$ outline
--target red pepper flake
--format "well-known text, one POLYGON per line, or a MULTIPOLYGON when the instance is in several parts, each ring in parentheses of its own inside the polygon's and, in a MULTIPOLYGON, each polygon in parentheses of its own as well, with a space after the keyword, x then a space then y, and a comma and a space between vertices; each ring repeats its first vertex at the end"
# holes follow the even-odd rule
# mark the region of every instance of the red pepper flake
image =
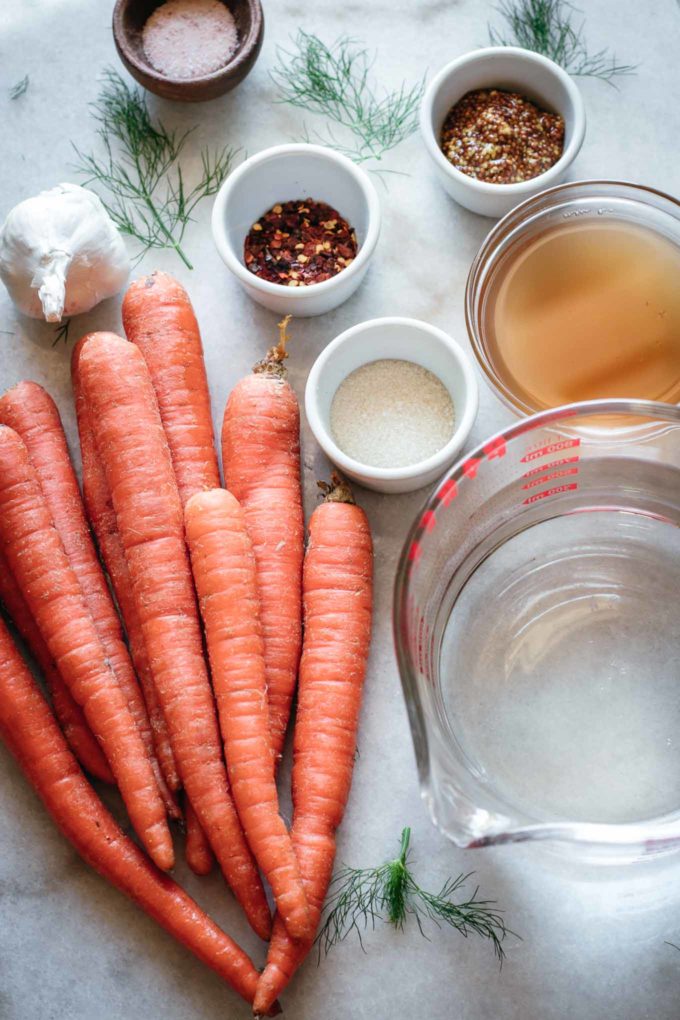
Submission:
POLYGON ((355 231, 337 211, 326 204, 308 198, 276 204, 251 227, 244 243, 244 260, 247 269, 259 278, 285 286, 309 286, 329 279, 348 267, 356 256, 358 248, 355 231))
POLYGON ((559 114, 547 112, 519 94, 496 89, 480 89, 469 92, 451 108, 444 122, 441 137, 441 147, 444 154, 454 167, 471 177, 491 183, 516 183, 537 177, 558 161, 563 152, 565 127, 563 119, 559 114))

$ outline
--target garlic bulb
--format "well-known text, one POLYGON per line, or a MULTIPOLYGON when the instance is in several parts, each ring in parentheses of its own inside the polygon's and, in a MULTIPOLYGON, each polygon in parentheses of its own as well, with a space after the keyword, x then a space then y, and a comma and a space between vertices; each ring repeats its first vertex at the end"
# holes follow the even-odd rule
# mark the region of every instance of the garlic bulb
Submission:
POLYGON ((15 305, 26 315, 58 323, 62 318, 88 311, 101 301, 120 292, 129 274, 130 264, 121 236, 98 198, 93 192, 76 185, 64 183, 20 203, 11 210, 0 232, 0 275, 15 305))

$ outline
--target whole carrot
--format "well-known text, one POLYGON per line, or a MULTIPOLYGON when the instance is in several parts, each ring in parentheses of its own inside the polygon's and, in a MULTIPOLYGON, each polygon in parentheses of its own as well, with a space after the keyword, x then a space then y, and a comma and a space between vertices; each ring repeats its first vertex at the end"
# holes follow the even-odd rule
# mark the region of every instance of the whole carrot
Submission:
POLYGON ((6 628, 0 620, 0 734, 45 805, 54 822, 84 860, 112 884, 130 898, 199 959, 214 970, 246 1001, 252 1002, 258 974, 252 962, 243 950, 215 924, 175 882, 156 868, 133 842, 124 835, 81 772, 33 679, 13 644, 6 628))
POLYGON ((280 815, 269 727, 263 641, 260 620, 255 561, 243 510, 234 496, 222 488, 196 494, 188 501, 185 511, 186 534, 205 631, 213 681, 233 797, 250 846, 273 891, 280 916, 293 939, 311 935, 310 915, 289 833, 280 815))
MULTIPOLYGON (((141 626, 133 598, 129 573, 106 478, 96 450, 87 408, 80 385, 79 358, 86 335, 74 347, 71 364, 72 383, 81 450, 83 491, 85 507, 125 625, 132 659, 139 680, 147 710, 154 750, 168 790, 176 794, 181 786, 166 724, 154 685, 141 626)), ((175 818, 179 813, 176 803, 171 800, 168 804, 169 813, 175 818)))
POLYGON ((209 391, 199 328, 188 294, 172 276, 158 271, 132 282, 126 293, 122 305, 123 326, 128 339, 139 347, 148 368, 155 391, 173 462, 182 504, 196 492, 221 486, 215 444, 209 391))
MULTIPOLYGON (((334 476, 333 485, 325 487, 326 501, 315 510, 309 523, 309 542, 304 564, 303 587, 305 632, 300 671, 292 780, 294 810, 292 836, 315 927, 319 924, 324 899, 331 879, 336 846, 335 834, 343 816, 351 783, 355 752, 358 720, 370 642, 372 590, 372 549, 369 525, 363 511, 354 505, 349 488, 334 476)), ((294 943, 277 917, 264 971, 260 977, 254 1003, 255 1013, 264 1013, 284 988, 311 948, 312 942, 294 943)))
MULTIPOLYGON (((209 390, 200 331, 189 296, 180 283, 168 274, 157 271, 133 282, 126 292, 122 306, 123 326, 128 339, 140 348, 151 377, 170 451, 182 506, 194 493, 221 486, 216 452, 209 390)), ((187 861, 205 870, 210 852, 207 842, 201 837, 199 820, 193 813, 187 820, 187 835, 191 837, 191 845, 187 847, 187 861)))
POLYGON ((224 874, 257 933, 266 939, 272 926, 265 894, 229 792, 212 692, 203 655, 202 637, 185 539, 182 508, 168 448, 148 370, 137 347, 110 334, 92 334, 80 350, 79 367, 82 392, 89 411, 91 428, 111 496, 154 681, 167 724, 180 777, 224 874))
MULTIPOLYGON (((75 346, 72 357, 72 381, 82 456, 83 490, 85 506, 125 624, 133 662, 139 678, 149 717, 154 747, 167 787, 174 793, 178 792, 181 785, 167 725, 160 703, 149 662, 140 619, 135 605, 129 573, 106 478, 97 452, 80 381, 79 362, 80 352, 87 339, 86 335, 75 346)), ((185 804, 186 840, 186 858, 191 870, 200 875, 206 875, 212 870, 213 853, 187 798, 185 804)))
POLYGON ((39 666, 50 695, 54 712, 69 745, 82 766, 93 776, 105 782, 113 783, 113 775, 102 751, 87 723, 82 709, 73 698, 66 684, 56 668, 23 596, 14 579, 3 553, 0 551, 0 598, 8 615, 39 666))
POLYGON ((95 550, 84 510, 76 477, 70 459, 66 439, 57 407, 47 392, 35 382, 24 381, 4 393, 0 399, 0 423, 11 427, 24 442, 64 549, 84 595, 85 601, 117 681, 126 698, 132 715, 138 727, 155 773, 159 788, 171 813, 176 814, 177 810, 167 790, 154 751, 150 723, 108 587, 95 550))
POLYGON ((278 759, 282 751, 298 670, 301 642, 301 581, 304 535, 304 523, 300 471, 300 427, 298 401, 285 377, 286 319, 280 324, 281 340, 254 369, 252 373, 235 386, 227 402, 222 427, 222 458, 226 485, 243 506, 255 554, 265 648, 265 662, 273 749, 278 759))
POLYGON ((85 602, 80 585, 68 560, 25 446, 17 434, 6 426, 0 426, 0 546, 55 664, 75 699, 83 708, 87 721, 104 751, 125 803, 132 823, 152 858, 163 868, 172 868, 174 853, 163 804, 147 752, 124 695, 107 660, 105 651, 85 602))
MULTIPOLYGON (((89 419, 89 415, 80 384, 79 359, 83 344, 88 340, 86 335, 75 346, 72 357, 72 380, 82 455, 84 499, 89 519, 95 533, 102 557, 106 566, 127 631, 130 650, 147 706, 155 752, 168 788, 176 794, 181 785, 168 730, 150 667, 140 621, 135 604, 124 550, 121 542, 107 481, 96 449, 89 419)), ((185 853, 188 865, 198 875, 210 874, 214 858, 207 839, 187 797, 185 805, 186 841, 185 853)))

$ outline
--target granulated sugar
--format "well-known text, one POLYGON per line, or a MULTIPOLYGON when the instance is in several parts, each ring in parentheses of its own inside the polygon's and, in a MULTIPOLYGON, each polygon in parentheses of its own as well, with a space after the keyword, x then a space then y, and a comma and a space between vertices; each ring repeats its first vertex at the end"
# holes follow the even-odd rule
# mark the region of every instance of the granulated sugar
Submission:
POLYGON ((172 79, 189 79, 203 76, 217 70, 226 64, 237 48, 238 34, 233 15, 226 5, 218 0, 168 0, 156 9, 144 24, 142 38, 145 55, 153 67, 162 74, 172 79))
POLYGON ((366 465, 383 468, 404 467, 420 462, 437 453, 453 436, 455 417, 454 406, 448 391, 435 375, 421 366, 406 360, 385 359, 369 363, 351 373, 338 387, 331 406, 330 422, 333 439, 344 453, 366 465))

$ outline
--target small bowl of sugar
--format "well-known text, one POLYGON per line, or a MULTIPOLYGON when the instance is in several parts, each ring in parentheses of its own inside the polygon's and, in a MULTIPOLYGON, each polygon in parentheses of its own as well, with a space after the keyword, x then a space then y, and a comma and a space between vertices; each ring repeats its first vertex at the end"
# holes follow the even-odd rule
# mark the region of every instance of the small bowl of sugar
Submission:
POLYGON ((347 476, 366 487, 386 493, 404 493, 434 483, 455 460, 469 436, 478 408, 478 385, 471 359, 447 334, 426 322, 400 317, 388 317, 366 321, 347 330, 334 339, 318 357, 309 374, 305 394, 305 412, 315 438, 330 460, 347 476))
POLYGON ((260 0, 117 0, 114 8, 112 26, 117 51, 127 70, 146 89, 167 99, 188 102, 198 102, 216 98, 237 86, 250 71, 261 49, 264 31, 264 21, 260 0))

